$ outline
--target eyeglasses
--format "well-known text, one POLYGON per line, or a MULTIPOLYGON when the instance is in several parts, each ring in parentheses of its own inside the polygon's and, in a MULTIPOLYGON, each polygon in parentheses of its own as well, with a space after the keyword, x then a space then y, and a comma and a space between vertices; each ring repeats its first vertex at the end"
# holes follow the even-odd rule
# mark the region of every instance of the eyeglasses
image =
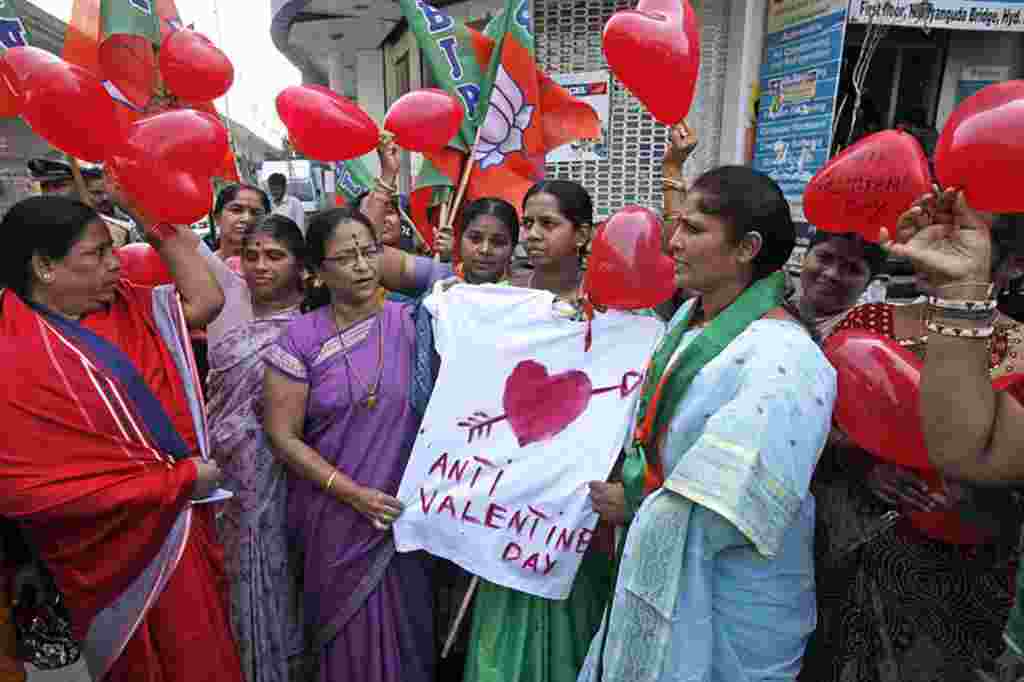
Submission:
POLYGON ((375 245, 370 245, 358 250, 351 250, 343 252, 335 256, 328 257, 324 257, 323 262, 350 268, 358 263, 360 255, 363 260, 369 260, 374 259, 380 255, 381 250, 379 246, 375 245))
POLYGON ((223 209, 234 216, 241 216, 247 213, 253 217, 259 219, 267 215, 267 212, 260 208, 247 206, 240 204, 229 204, 223 209))

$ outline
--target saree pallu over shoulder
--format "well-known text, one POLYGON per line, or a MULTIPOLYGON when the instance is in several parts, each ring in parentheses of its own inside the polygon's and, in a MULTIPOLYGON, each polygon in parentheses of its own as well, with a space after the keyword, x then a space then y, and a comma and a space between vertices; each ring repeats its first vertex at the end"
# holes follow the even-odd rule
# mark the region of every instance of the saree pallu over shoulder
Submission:
MULTIPOLYGON (((0 295, 0 362, 18 381, 6 381, 0 389, 0 421, 13 426, 0 443, 0 514, 22 522, 67 600, 76 637, 80 639, 94 680, 104 677, 171 577, 187 543, 191 518, 189 494, 196 477, 195 467, 184 459, 191 455, 188 439, 205 440, 205 426, 198 420, 189 439, 183 436, 131 360, 118 347, 79 324, 26 304, 9 290, 0 295)), ((127 308, 145 303, 151 308, 135 312, 154 326, 154 333, 142 343, 163 343, 184 369, 191 363, 180 306, 172 293, 123 287, 118 290, 118 304, 127 308)), ((201 397, 194 383, 190 390, 201 410, 201 397)), ((191 375, 182 373, 186 385, 191 375)))

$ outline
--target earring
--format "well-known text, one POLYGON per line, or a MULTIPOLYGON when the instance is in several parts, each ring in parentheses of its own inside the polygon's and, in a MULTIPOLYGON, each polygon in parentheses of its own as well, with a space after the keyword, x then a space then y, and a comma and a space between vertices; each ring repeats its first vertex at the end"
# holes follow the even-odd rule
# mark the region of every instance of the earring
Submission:
POLYGON ((51 282, 53 279, 53 274, 51 273, 44 273, 42 276, 43 281, 47 282, 51 282))

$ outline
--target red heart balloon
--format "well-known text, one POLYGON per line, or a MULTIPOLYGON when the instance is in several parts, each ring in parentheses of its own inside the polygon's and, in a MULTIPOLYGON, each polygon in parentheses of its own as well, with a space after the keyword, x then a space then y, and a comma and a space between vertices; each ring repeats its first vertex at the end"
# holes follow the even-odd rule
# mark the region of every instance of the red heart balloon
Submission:
POLYGON ((180 109, 157 114, 140 120, 130 126, 119 146, 118 154, 143 159, 148 158, 171 170, 185 171, 198 176, 212 177, 219 171, 230 146, 227 130, 214 115, 189 109, 180 109))
POLYGON ((846 149, 826 164, 807 184, 803 198, 803 206, 807 221, 820 229, 832 232, 858 232, 867 240, 879 242, 881 227, 892 229, 901 215, 922 195, 930 191, 931 183, 927 158, 919 142, 910 134, 895 130, 887 130, 866 137, 846 149))
POLYGON ((858 446, 884 461, 919 470, 932 470, 922 433, 919 404, 920 360, 893 340, 864 330, 844 330, 830 336, 824 344, 825 354, 837 372, 838 394, 833 416, 838 425, 858 446))
POLYGON ((517 438, 520 447, 552 438, 560 433, 577 419, 587 408, 592 392, 592 384, 586 373, 575 370, 549 376, 545 365, 530 360, 519 363, 507 379, 503 396, 503 404, 510 426, 517 438))
POLYGON ((276 102, 278 113, 288 130, 290 139, 296 149, 308 157, 327 162, 346 160, 360 156, 374 150, 379 142, 379 131, 376 123, 354 103, 325 87, 315 85, 289 86, 278 95, 276 102))
POLYGON ((213 205, 213 195, 211 178, 220 168, 229 147, 226 131, 217 119, 210 114, 189 110, 175 110, 142 119, 131 125, 109 160, 108 166, 116 181, 137 203, 144 214, 151 219, 179 224, 191 223, 205 216, 213 205))
POLYGON ((618 309, 637 309, 653 307, 671 298, 676 289, 674 262, 662 251, 661 234, 661 221, 651 210, 637 206, 627 206, 619 211, 597 229, 588 261, 584 287, 592 303, 618 309))
POLYGON ((26 46, 12 48, 6 51, 0 61, 0 75, 16 101, 19 110, 23 103, 22 90, 27 79, 45 65, 59 63, 60 58, 47 51, 33 47, 26 46))
POLYGON ((690 110, 696 87, 700 63, 700 29, 696 15, 688 0, 640 0, 636 9, 616 12, 605 25, 602 40, 604 54, 611 69, 629 91, 637 97, 657 120, 667 125, 673 125, 682 121, 690 110))
POLYGON ((102 41, 99 48, 99 66, 104 79, 111 82, 123 96, 138 107, 146 107, 153 98, 158 81, 157 62, 152 43, 144 36, 127 33, 117 33, 109 36, 102 41))
POLYGON ((160 71, 166 85, 177 97, 187 102, 195 103, 215 100, 228 92, 234 80, 234 68, 228 57, 205 36, 189 29, 180 29, 172 33, 162 44, 159 59, 160 71))
POLYGON ((435 89, 423 89, 407 93, 400 98, 389 108, 382 127, 395 135, 395 141, 399 146, 412 151, 421 152, 438 151, 444 148, 458 132, 463 120, 463 108, 460 102, 443 90, 435 89))
POLYGON ((121 132, 115 110, 115 104, 97 77, 80 67, 59 60, 36 68, 23 82, 21 115, 35 133, 57 148, 74 157, 93 162, 103 161, 111 144, 120 137, 121 132))
POLYGON ((1024 211, 1024 195, 1020 189, 1024 174, 1021 161, 1024 157, 1024 80, 1014 80, 988 86, 963 101, 949 118, 939 138, 935 153, 936 174, 944 187, 959 187, 964 189, 968 203, 975 209, 997 213, 1015 213, 1024 211))
POLYGON ((120 261, 122 277, 136 284, 147 286, 156 286, 173 283, 173 279, 164 261, 155 248, 145 243, 132 243, 118 249, 117 254, 120 261))
MULTIPOLYGON (((20 113, 20 103, 19 99, 14 93, 6 79, 0 76, 0 117, 11 118, 18 116, 20 113)), ((2 74, 4 69, 3 63, 5 59, 5 55, 0 55, 0 74, 2 74)))

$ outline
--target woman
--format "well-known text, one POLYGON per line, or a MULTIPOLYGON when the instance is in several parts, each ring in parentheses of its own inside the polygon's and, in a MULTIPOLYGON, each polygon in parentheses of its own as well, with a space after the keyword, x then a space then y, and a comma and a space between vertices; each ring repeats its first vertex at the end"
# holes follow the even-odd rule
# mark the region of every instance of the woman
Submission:
POLYGON ((880 246, 866 241, 854 233, 840 234, 818 231, 811 238, 808 250, 805 254, 800 273, 800 293, 797 304, 804 318, 812 322, 821 339, 827 338, 862 296, 870 283, 884 265, 885 257, 880 246))
POLYGON ((0 300, 0 352, 5 367, 20 380, 4 382, 0 399, 0 418, 11 427, 0 453, 0 514, 21 523, 29 540, 53 576, 70 610, 74 636, 81 642, 92 679, 113 681, 242 680, 221 590, 222 565, 209 506, 194 506, 218 487, 220 470, 207 460, 201 395, 184 328, 202 327, 220 311, 224 296, 196 248, 196 238, 188 228, 149 224, 147 231, 174 277, 176 287, 141 288, 119 278, 120 268, 108 229, 93 208, 64 197, 37 197, 17 203, 4 217, 2 227, 11 238, 0 256, 0 283, 5 289, 0 300))
MULTIPOLYGON (((999 529, 936 529, 933 533, 949 540, 932 539, 905 521, 886 523, 894 511, 938 512, 951 510, 966 490, 950 481, 947 492, 933 491, 927 483, 908 469, 880 462, 848 443, 838 444, 832 456, 824 459, 815 481, 822 523, 818 550, 829 571, 819 583, 821 616, 814 656, 808 660, 807 680, 901 680, 968 679, 1002 650, 1001 634, 1012 600, 1010 585, 1017 542, 1016 533, 1000 536, 999 529)), ((928 345, 930 313, 926 302, 908 305, 872 304, 855 307, 835 329, 865 329, 887 337, 924 359, 928 345)), ((988 343, 991 380, 1016 371, 1024 330, 1011 319, 998 316, 988 343)), ((1003 284, 1013 256, 1015 231, 1007 225, 993 231, 997 248, 990 277, 1003 284)), ((918 276, 917 288, 929 296, 940 295, 925 278, 918 276)), ((1010 504, 1010 517, 1021 518, 1010 504)))
MULTIPOLYGON (((603 543, 595 542, 585 554, 568 600, 556 601, 530 595, 484 581, 480 582, 473 609, 473 619, 464 680, 470 682, 574 682, 585 657, 590 640, 597 629, 610 592, 612 567, 609 536, 605 533, 603 543)), ((583 187, 574 182, 557 180, 537 183, 527 192, 523 210, 523 222, 528 253, 534 268, 534 275, 518 279, 518 285, 550 291, 567 300, 576 301, 581 283, 581 255, 588 241, 593 218, 590 196, 583 187)))
POLYGON ((213 215, 216 231, 219 236, 219 248, 216 254, 224 260, 241 255, 244 235, 247 228, 259 222, 271 213, 272 207, 269 197, 263 190, 255 186, 244 184, 231 184, 223 188, 218 195, 214 207, 213 215))
POLYGON ((622 469, 629 526, 613 602, 601 633, 595 637, 580 680, 794 680, 815 619, 812 546, 815 501, 808 491, 812 472, 827 437, 835 391, 835 375, 810 334, 783 302, 785 279, 783 271, 796 239, 789 206, 775 182, 746 167, 723 167, 701 175, 688 192, 669 244, 679 287, 699 293, 676 313, 651 363, 638 405, 636 429, 622 469))
POLYGON ((397 554, 388 527, 403 510, 395 497, 420 422, 409 399, 414 338, 413 323, 407 306, 384 300, 378 295, 380 247, 368 218, 350 209, 332 209, 313 218, 307 235, 308 263, 324 286, 315 287, 308 312, 291 324, 267 354, 264 393, 265 430, 276 453, 293 472, 288 515, 289 532, 304 553, 304 606, 307 625, 314 631, 321 681, 416 682, 432 680, 435 662, 432 602, 428 557, 417 553, 397 554))
MULTIPOLYGON (((1017 485, 1024 477, 1021 454, 1024 443, 1024 391, 1020 382, 999 393, 994 390, 989 373, 991 350, 987 341, 994 333, 996 287, 990 274, 997 252, 994 227, 997 222, 1021 235, 1021 214, 994 216, 969 207, 963 192, 951 189, 924 197, 901 221, 893 242, 883 233, 883 243, 895 254, 909 259, 917 271, 924 274, 938 295, 930 298, 928 310, 933 334, 922 373, 921 396, 922 425, 931 461, 946 475, 988 486, 1017 485), (965 317, 964 309, 976 311, 965 317)), ((1024 660, 1024 572, 1019 572, 1015 583, 1016 600, 1006 623, 1004 638, 1007 648, 1001 662, 1000 680, 1018 680, 1024 660)))
POLYGON ((286 530, 286 483, 284 467, 274 456, 262 427, 261 403, 265 356, 284 329, 300 315, 306 245, 298 226, 288 218, 273 214, 245 231, 241 259, 242 279, 229 270, 226 264, 210 254, 211 267, 225 292, 225 309, 208 327, 211 371, 207 381, 212 454, 224 472, 226 488, 234 493, 220 519, 220 535, 225 547, 227 572, 231 585, 231 617, 247 682, 288 682, 289 659, 303 654, 302 630, 297 614, 298 592, 297 568, 289 552, 286 530))

